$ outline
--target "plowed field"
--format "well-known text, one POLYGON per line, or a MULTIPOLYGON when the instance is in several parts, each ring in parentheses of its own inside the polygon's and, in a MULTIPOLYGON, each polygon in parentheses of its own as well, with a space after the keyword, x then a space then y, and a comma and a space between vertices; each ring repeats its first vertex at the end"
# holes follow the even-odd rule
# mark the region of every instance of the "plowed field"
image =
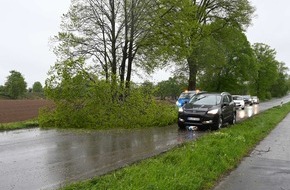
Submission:
POLYGON ((51 105, 51 102, 46 100, 0 100, 0 123, 5 123, 21 121, 36 118, 38 115, 39 108, 43 107, 47 105, 51 105))

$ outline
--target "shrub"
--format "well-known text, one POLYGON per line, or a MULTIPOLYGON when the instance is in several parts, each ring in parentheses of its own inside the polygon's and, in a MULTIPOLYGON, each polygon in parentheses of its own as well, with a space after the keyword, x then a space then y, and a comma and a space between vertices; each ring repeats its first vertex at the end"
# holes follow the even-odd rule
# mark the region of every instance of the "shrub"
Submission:
MULTIPOLYGON (((169 105, 162 102, 156 102, 152 92, 148 89, 145 90, 141 87, 133 88, 124 100, 116 99, 112 93, 110 87, 107 83, 100 81, 96 85, 88 86, 84 86, 80 79, 70 84, 68 88, 64 88, 50 89, 47 95, 54 99, 55 105, 54 109, 44 109, 40 112, 39 123, 41 127, 72 128, 92 128, 97 129, 120 128, 132 128, 158 126, 164 126, 175 122, 176 118, 176 110, 174 105, 169 105)), ((121 92, 117 90, 116 92, 121 92)))

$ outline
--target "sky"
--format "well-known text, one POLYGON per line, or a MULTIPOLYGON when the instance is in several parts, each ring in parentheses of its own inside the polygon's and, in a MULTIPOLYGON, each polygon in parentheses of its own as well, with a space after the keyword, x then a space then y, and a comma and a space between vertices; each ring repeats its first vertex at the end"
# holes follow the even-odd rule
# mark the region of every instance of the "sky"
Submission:
MULTIPOLYGON (((48 72, 50 68, 56 61, 56 57, 52 51, 52 47, 50 42, 50 38, 57 34, 60 30, 61 16, 68 11, 70 4, 70 0, 0 0, 1 4, 0 11, 0 85, 4 85, 12 70, 20 72, 23 76, 29 88, 38 81, 44 84, 48 72)), ((268 45, 277 52, 276 56, 276 60, 286 63, 286 67, 290 68, 290 25, 288 23, 290 19, 290 1, 286 0, 250 0, 251 4, 256 7, 255 17, 253 19, 252 24, 247 30, 246 34, 251 44, 258 43, 264 43, 268 45)), ((147 79, 154 82, 158 82, 163 80, 167 80, 171 73, 164 70, 160 70, 147 79)))

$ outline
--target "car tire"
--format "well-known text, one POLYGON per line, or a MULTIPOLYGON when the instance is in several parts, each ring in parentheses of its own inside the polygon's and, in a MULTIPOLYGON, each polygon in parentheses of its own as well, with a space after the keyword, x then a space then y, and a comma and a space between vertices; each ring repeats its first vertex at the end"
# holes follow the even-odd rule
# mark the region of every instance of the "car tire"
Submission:
POLYGON ((185 129, 186 127, 183 123, 179 122, 178 123, 178 127, 181 129, 185 129))
POLYGON ((212 126, 211 129, 212 130, 217 130, 222 128, 223 124, 223 118, 220 114, 218 121, 218 123, 212 126))
POLYGON ((231 119, 229 122, 229 124, 234 125, 236 122, 236 113, 234 111, 231 119))

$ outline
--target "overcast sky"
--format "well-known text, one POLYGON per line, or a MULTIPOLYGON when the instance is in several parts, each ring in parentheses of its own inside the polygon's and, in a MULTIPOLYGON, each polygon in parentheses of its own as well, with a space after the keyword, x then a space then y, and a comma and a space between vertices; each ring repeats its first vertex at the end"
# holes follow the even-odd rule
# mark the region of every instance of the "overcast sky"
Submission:
MULTIPOLYGON (((49 42, 49 38, 57 34, 60 28, 61 15, 67 12, 70 4, 70 0, 1 0, 0 13, 0 85, 4 85, 12 69, 22 73, 29 87, 32 87, 33 83, 38 81, 44 84, 50 66, 54 65, 56 58, 51 49, 49 42)), ((264 43, 268 45, 277 52, 276 60, 284 62, 290 69, 290 55, 289 51, 290 41, 290 25, 288 23, 290 19, 290 0, 251 0, 252 4, 256 7, 256 16, 253 20, 253 24, 248 28, 247 33, 248 39, 252 44, 257 42, 264 43)), ((151 78, 151 80, 157 82, 161 80, 165 80, 169 77, 169 73, 160 72, 151 78)))

